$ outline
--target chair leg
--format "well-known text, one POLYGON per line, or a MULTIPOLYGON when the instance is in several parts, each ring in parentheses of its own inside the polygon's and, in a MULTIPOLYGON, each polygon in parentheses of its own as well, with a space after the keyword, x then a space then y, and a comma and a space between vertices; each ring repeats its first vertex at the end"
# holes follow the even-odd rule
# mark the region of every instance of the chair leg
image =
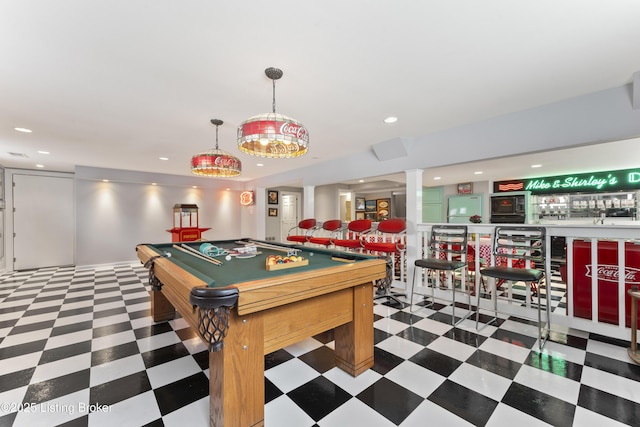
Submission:
POLYGON ((384 298, 389 299, 394 301, 404 309, 404 303, 399 300, 396 296, 397 295, 405 296, 405 294, 393 294, 390 290, 393 282, 394 276, 394 270, 393 259, 390 266, 389 260, 387 258, 386 273, 387 273, 385 278, 378 281, 377 284, 378 290, 382 290, 382 293, 374 296, 374 300, 377 299, 384 298))
MULTIPOLYGON (((435 300, 435 296, 434 291, 432 286, 431 288, 431 301, 427 304, 420 308, 414 309, 414 305, 413 300, 416 278, 417 272, 424 273, 424 269, 419 267, 415 267, 414 271, 411 289, 410 300, 409 305, 410 303, 410 312, 414 312, 420 309, 433 306, 435 300)), ((423 296, 426 302, 428 296, 424 294, 417 294, 423 296)), ((426 274, 429 275, 429 270, 427 270, 426 274)))

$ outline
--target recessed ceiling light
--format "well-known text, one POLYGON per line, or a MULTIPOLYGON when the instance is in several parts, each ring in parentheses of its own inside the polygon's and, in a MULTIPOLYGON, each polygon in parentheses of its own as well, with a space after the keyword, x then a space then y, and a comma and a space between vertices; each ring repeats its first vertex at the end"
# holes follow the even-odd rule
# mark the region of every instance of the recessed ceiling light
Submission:
POLYGON ((193 189, 197 189, 199 187, 195 186, 192 186, 193 189))
POLYGON ((15 127, 17 128, 13 128, 17 131, 25 133, 31 133, 32 131, 32 130, 25 128, 19 127, 15 127))
POLYGON ((362 178, 361 180, 360 178, 359 183, 364 183, 365 182, 362 178))
POLYGON ((543 166, 540 164, 535 164, 530 166, 532 167, 530 168, 538 168, 543 166))
POLYGON ((44 168, 44 165, 40 164, 37 164, 36 167, 39 168, 44 168))
POLYGON ((169 160, 169 158, 165 157, 159 157, 159 159, 165 161, 169 160))
POLYGON ((481 171, 477 171, 473 173, 477 175, 483 174, 483 172, 481 171))
POLYGON ((150 184, 153 186, 156 186, 158 184, 154 182, 150 184))
POLYGON ((40 154, 45 154, 47 155, 51 153, 47 151, 38 150, 40 151, 36 151, 40 154))
POLYGON ((109 182, 109 180, 107 179, 103 179, 102 182, 109 182))
POLYGON ((440 180, 442 178, 439 176, 437 176, 432 179, 436 180, 440 180))
POLYGON ((398 118, 393 116, 391 116, 384 119, 385 124, 386 123, 388 123, 388 124, 397 122, 398 118))
POLYGON ((261 167, 265 165, 261 163, 256 163, 258 164, 255 166, 261 167))

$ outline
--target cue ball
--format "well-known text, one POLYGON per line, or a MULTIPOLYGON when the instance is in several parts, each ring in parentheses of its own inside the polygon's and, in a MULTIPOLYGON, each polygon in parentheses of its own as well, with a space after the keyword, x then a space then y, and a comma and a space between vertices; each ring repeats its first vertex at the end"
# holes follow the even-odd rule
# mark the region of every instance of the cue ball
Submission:
POLYGON ((309 256, 313 256, 314 254, 315 253, 311 252, 310 251, 309 256))
POLYGON ((225 258, 225 260, 230 261, 232 259, 231 255, 227 255, 225 258))

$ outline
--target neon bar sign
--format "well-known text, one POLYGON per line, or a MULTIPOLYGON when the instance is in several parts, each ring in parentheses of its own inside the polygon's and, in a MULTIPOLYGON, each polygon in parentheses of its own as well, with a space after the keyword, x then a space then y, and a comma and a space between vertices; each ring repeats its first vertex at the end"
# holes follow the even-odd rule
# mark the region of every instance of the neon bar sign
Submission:
POLYGON ((610 171, 582 174, 554 176, 521 180, 503 181, 494 183, 494 192, 499 192, 514 191, 515 189, 529 191, 533 194, 587 192, 597 192, 612 191, 636 189, 640 189, 640 169, 628 169, 626 170, 610 171))

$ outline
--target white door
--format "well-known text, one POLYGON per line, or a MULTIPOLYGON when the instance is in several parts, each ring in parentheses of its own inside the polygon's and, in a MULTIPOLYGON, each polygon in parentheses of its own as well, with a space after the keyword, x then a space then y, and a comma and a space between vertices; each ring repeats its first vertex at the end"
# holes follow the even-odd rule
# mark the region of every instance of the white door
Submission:
POLYGON ((74 227, 73 178, 35 175, 23 175, 13 174, 13 197, 14 253, 13 270, 32 269, 55 266, 65 266, 74 264, 74 227))
POLYGON ((286 238, 288 231, 299 223, 300 219, 300 207, 299 205, 300 193, 282 193, 282 203, 281 207, 282 211, 281 222, 281 235, 280 242, 286 242, 286 238))

